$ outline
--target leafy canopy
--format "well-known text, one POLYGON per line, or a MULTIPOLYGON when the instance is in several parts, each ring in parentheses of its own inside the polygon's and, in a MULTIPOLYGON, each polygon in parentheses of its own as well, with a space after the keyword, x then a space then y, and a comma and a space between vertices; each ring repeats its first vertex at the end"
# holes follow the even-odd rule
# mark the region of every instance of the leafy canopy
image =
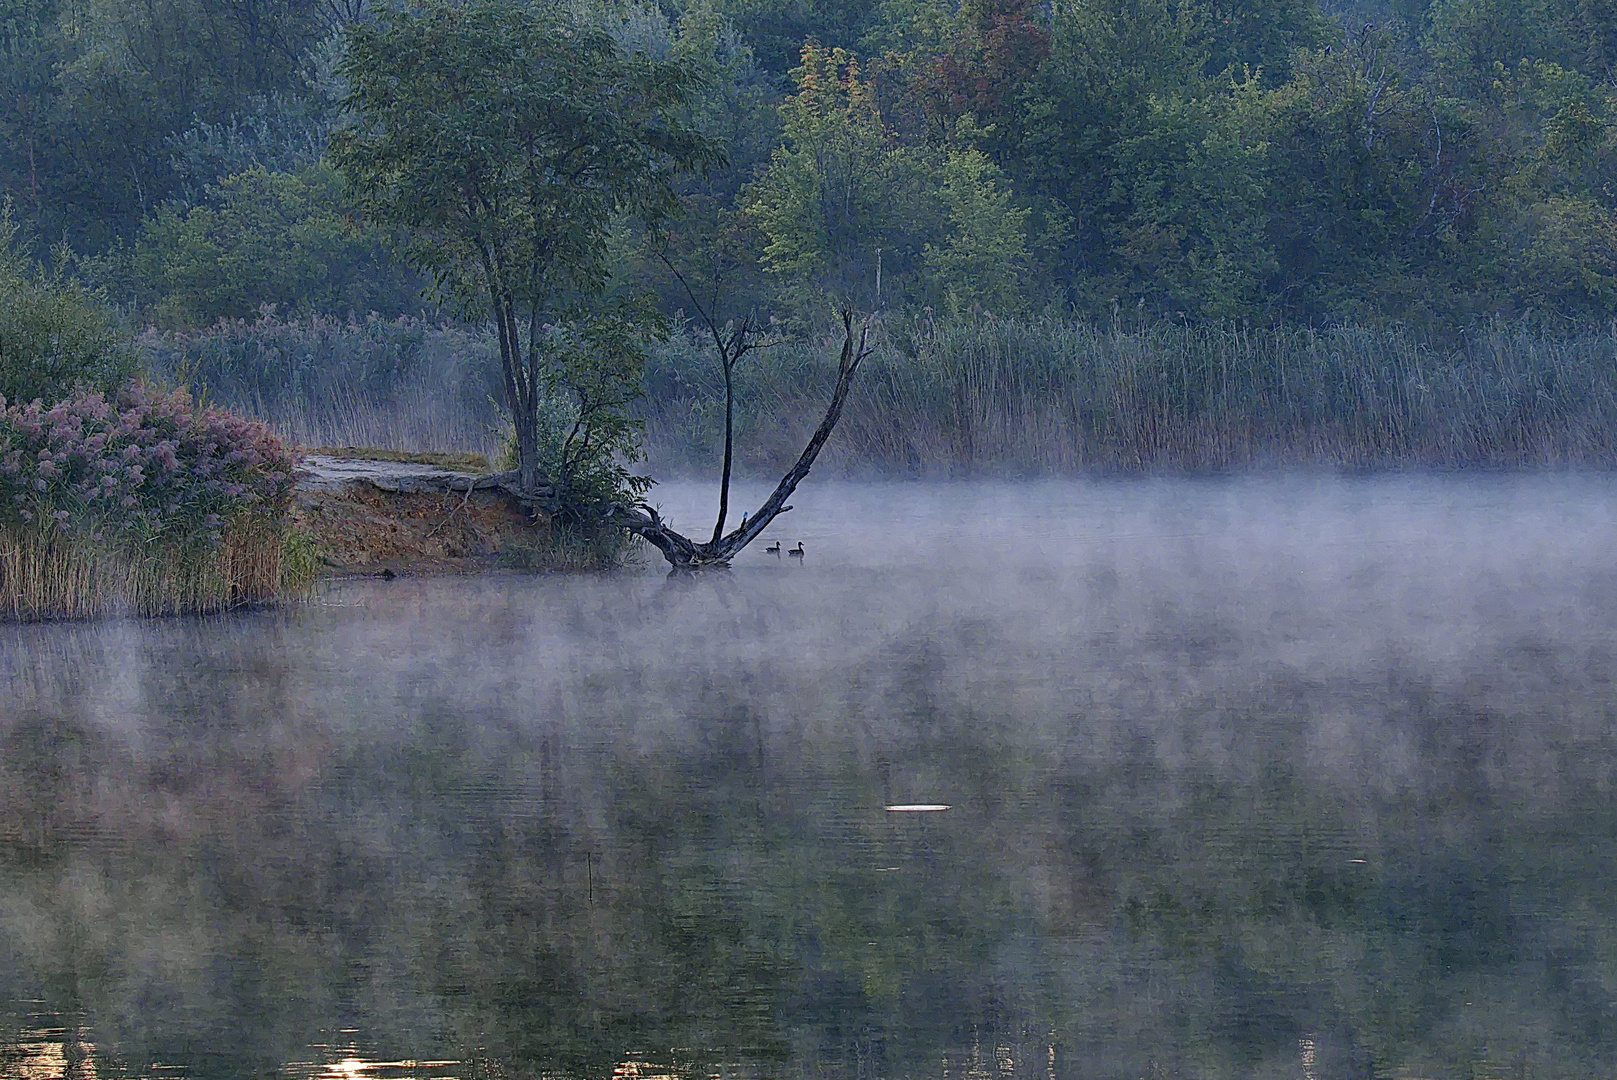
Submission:
MULTIPOLYGON (((1017 205, 998 167, 979 149, 905 145, 890 128, 880 110, 877 82, 852 53, 811 43, 803 48, 802 65, 792 71, 798 91, 781 105, 783 140, 758 180, 744 191, 750 218, 765 239, 762 263, 801 299, 825 293, 843 304, 877 308, 886 296, 922 298, 951 310, 1016 310, 1025 304, 1028 209, 1017 205), (885 285, 877 292, 878 272, 885 285)), ((959 121, 957 129, 967 136, 977 131, 969 121, 959 121)))
POLYGON ((407 251, 469 316, 493 319, 499 337, 505 398, 511 416, 523 489, 533 492, 543 470, 567 496, 599 487, 595 482, 613 459, 637 453, 636 431, 625 410, 640 386, 638 352, 620 348, 617 334, 557 333, 557 326, 580 322, 601 327, 599 302, 610 274, 610 236, 624 216, 654 220, 677 207, 676 176, 711 159, 708 143, 687 121, 699 82, 681 66, 614 37, 605 13, 594 21, 548 7, 507 0, 429 1, 416 8, 384 11, 374 23, 351 26, 342 71, 351 86, 346 102, 359 122, 333 136, 332 157, 346 176, 349 193, 374 221, 405 230, 407 251), (575 415, 562 451, 541 437, 542 422, 561 400, 575 415))
POLYGON ((342 73, 351 86, 347 101, 360 123, 333 136, 332 155, 362 209, 376 220, 410 229, 409 251, 459 301, 474 312, 505 300, 556 313, 601 289, 607 277, 607 240, 615 219, 626 213, 661 215, 674 207, 673 179, 679 171, 707 160, 706 143, 675 117, 697 89, 694 79, 674 64, 620 48, 605 27, 579 24, 549 6, 486 0, 463 4, 433 0, 411 10, 385 10, 374 23, 351 26, 342 73))
POLYGON ((304 311, 350 313, 424 307, 416 298, 420 282, 388 259, 379 230, 354 228, 341 204, 338 180, 330 166, 321 162, 294 172, 273 172, 257 165, 208 187, 209 201, 187 208, 171 202, 145 221, 128 260, 128 293, 144 304, 150 317, 164 325, 207 325, 221 318, 249 319, 269 307, 290 314, 304 311))

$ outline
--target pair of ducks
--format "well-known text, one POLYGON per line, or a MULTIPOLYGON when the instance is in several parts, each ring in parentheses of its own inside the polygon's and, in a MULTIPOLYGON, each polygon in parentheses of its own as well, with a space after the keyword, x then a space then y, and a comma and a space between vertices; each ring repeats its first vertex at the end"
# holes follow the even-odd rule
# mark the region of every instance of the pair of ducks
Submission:
MULTIPOLYGON (((805 554, 802 542, 800 540, 795 549, 788 549, 786 553, 788 556, 796 558, 803 558, 805 554)), ((774 554, 778 557, 781 552, 781 545, 778 541, 765 548, 766 553, 774 554)))

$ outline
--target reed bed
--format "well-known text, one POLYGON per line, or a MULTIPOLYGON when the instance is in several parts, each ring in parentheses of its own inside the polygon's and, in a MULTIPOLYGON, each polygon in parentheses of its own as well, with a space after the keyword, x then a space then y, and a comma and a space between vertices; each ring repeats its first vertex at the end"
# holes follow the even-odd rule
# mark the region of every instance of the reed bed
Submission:
POLYGON ((198 407, 184 391, 151 396, 137 386, 114 402, 92 394, 46 408, 41 402, 9 406, 0 398, 0 618, 33 619, 201 613, 292 596, 311 584, 316 566, 311 545, 288 527, 287 516, 294 484, 292 455, 264 425, 218 409, 198 407))
MULTIPOLYGON (((1518 330, 1487 329, 1445 345, 1423 341, 1403 330, 1348 327, 1260 331, 1171 325, 1122 332, 1055 320, 980 320, 921 329, 872 357, 825 460, 835 468, 921 475, 1040 475, 1130 471, 1202 471, 1257 466, 1326 466, 1356 469, 1617 466, 1617 338, 1610 332, 1556 338, 1518 330)), ((740 381, 743 465, 754 471, 774 470, 790 459, 816 421, 835 368, 831 349, 794 347, 759 353, 740 381)), ((666 349, 647 408, 648 440, 655 463, 666 469, 711 469, 719 444, 719 391, 694 345, 666 349)))
MULTIPOLYGON (((889 325, 886 344, 868 361, 821 468, 919 476, 1028 475, 1215 470, 1259 466, 1322 466, 1348 469, 1598 467, 1617 466, 1617 334, 1610 330, 1554 335, 1513 327, 1483 327, 1452 341, 1434 341, 1400 328, 1357 326, 1257 330, 1172 324, 1116 329, 1056 318, 984 319, 889 325)), ((294 442, 497 454, 502 420, 495 386, 496 358, 486 333, 407 320, 288 323, 268 319, 182 335, 147 335, 147 359, 160 370, 205 387, 209 397, 258 418, 294 442)), ((794 459, 819 417, 834 374, 837 341, 789 343, 753 353, 738 371, 738 466, 748 473, 774 473, 794 459)), ((656 474, 707 473, 716 468, 722 441, 722 388, 716 363, 694 334, 651 345, 642 411, 651 466, 656 474)))
POLYGON ((223 322, 207 330, 179 332, 148 331, 137 340, 147 370, 164 382, 189 385, 199 396, 267 423, 282 438, 302 446, 345 445, 395 449, 494 454, 499 450, 501 427, 497 345, 489 332, 409 318, 283 320, 267 315, 255 321, 223 322))
POLYGON ((312 577, 289 552, 284 532, 277 521, 234 525, 218 545, 175 547, 167 545, 109 547, 86 539, 39 530, 0 530, 0 614, 20 621, 213 613, 249 604, 270 602, 303 592, 312 577))

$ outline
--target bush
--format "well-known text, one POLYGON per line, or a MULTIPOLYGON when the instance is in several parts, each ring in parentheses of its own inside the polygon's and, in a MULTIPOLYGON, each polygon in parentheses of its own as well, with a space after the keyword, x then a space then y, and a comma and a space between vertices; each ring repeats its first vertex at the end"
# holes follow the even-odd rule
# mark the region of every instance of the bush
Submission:
POLYGON ((0 403, 0 608, 19 618, 88 616, 120 611, 146 615, 211 610, 278 597, 308 570, 285 573, 286 515, 294 488, 293 457, 265 425, 219 409, 197 407, 184 389, 158 397, 133 388, 114 402, 95 392, 50 406, 0 403))
POLYGON ((77 390, 112 392, 122 385, 135 370, 135 356, 115 314, 101 296, 69 278, 45 273, 20 250, 18 231, 8 202, 0 205, 0 395, 12 400, 57 402, 77 390))
POLYGON ((169 204, 146 220, 129 259, 127 290, 161 324, 171 326, 209 325, 220 319, 248 319, 267 307, 289 313, 312 312, 420 311, 433 306, 420 298, 424 280, 388 257, 384 239, 375 229, 356 229, 341 201, 334 172, 321 163, 294 173, 272 172, 257 166, 210 187, 208 203, 190 208, 169 204))

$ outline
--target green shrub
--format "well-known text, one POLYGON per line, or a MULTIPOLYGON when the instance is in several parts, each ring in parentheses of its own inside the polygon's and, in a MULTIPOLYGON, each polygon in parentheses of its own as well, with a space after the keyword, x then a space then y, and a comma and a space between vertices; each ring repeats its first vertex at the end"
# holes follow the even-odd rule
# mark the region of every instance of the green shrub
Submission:
POLYGON ((380 232, 354 227, 342 202, 334 172, 322 163, 294 172, 274 172, 257 166, 210 187, 208 202, 194 207, 166 206, 145 221, 128 260, 128 291, 162 326, 206 326, 220 319, 250 319, 267 308, 288 313, 313 312, 324 313, 422 311, 420 277, 389 259, 380 232))
POLYGON ((21 250, 19 232, 8 201, 0 205, 0 395, 15 401, 41 400, 53 403, 78 390, 110 392, 121 386, 135 370, 135 356, 114 312, 100 295, 70 278, 42 270, 21 250))

